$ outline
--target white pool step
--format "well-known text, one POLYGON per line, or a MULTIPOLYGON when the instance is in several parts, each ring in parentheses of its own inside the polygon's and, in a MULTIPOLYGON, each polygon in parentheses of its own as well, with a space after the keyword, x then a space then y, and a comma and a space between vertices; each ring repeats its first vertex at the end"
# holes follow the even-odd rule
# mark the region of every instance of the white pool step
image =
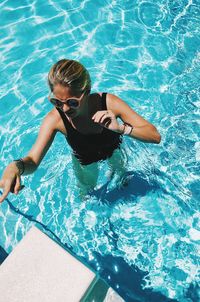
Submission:
MULTIPOLYGON (((94 292, 92 295, 91 293, 93 289, 98 290, 98 283, 97 278, 94 273, 84 265, 37 228, 33 226, 26 235, 7 258, 0 267, 0 301, 5 302, 67 302, 92 301, 89 297, 94 297, 94 292)), ((104 284, 104 291, 108 292, 100 301, 94 300, 95 302, 112 301, 113 293, 115 296, 117 301, 122 302, 123 300, 114 292, 110 288, 105 289, 105 282, 104 284), (108 300, 110 295, 111 300, 108 300)))

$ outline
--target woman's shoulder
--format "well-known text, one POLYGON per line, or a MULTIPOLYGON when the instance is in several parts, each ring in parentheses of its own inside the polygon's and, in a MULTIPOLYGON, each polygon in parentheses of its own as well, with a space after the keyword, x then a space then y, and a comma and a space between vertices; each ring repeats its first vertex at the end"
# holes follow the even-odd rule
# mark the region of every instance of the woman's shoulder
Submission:
POLYGON ((128 106, 125 101, 124 101, 119 97, 116 95, 109 93, 107 93, 106 100, 107 108, 108 110, 112 110, 114 112, 118 115, 121 111, 121 110, 123 111, 125 107, 127 107, 128 106))
POLYGON ((57 109, 55 108, 54 108, 46 114, 45 119, 52 123, 56 122, 60 119, 60 115, 57 109))
POLYGON ((65 126, 64 123, 64 122, 60 114, 56 108, 54 108, 47 114, 49 121, 49 122, 51 125, 55 130, 55 131, 59 131, 60 132, 66 136, 67 135, 67 131, 65 126))
POLYGON ((50 128, 56 130, 58 130, 58 126, 61 120, 61 118, 59 112, 55 109, 57 108, 53 108, 50 112, 47 113, 43 120, 43 124, 47 125, 50 128))

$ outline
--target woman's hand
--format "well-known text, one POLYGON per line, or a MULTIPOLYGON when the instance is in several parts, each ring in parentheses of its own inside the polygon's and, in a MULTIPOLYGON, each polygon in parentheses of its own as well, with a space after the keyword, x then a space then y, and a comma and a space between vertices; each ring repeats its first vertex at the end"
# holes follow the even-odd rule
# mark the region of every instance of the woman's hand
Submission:
POLYGON ((122 133, 123 133, 123 125, 120 125, 117 120, 115 115, 114 114, 111 110, 101 110, 103 111, 98 111, 93 115, 92 120, 96 123, 97 123, 106 128, 115 132, 122 133))
POLYGON ((3 188, 3 193, 0 197, 0 203, 4 201, 10 192, 17 194, 24 186, 21 186, 21 182, 19 170, 14 162, 13 162, 9 164, 4 171, 2 178, 0 181, 0 188, 3 188))

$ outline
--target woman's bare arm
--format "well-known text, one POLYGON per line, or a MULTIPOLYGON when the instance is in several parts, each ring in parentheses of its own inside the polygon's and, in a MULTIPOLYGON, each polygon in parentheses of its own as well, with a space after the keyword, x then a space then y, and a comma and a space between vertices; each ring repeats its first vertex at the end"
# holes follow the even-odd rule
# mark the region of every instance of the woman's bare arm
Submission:
POLYGON ((25 167, 24 175, 30 174, 31 173, 35 171, 41 162, 51 145, 53 141, 57 131, 56 129, 56 125, 54 117, 53 117, 51 111, 45 118, 40 128, 38 136, 35 143, 32 147, 30 151, 28 152, 27 156, 23 158, 23 160, 25 167))
MULTIPOLYGON (((54 140, 55 135, 57 131, 56 126, 56 117, 51 111, 45 118, 40 128, 38 136, 36 141, 26 157, 22 158, 24 166, 24 175, 26 175, 34 172, 37 168, 54 140)), ((3 193, 0 198, 0 203, 4 201, 8 194, 13 191, 16 195, 20 190, 21 186, 20 183, 21 181, 20 172, 15 162, 11 162, 5 169, 3 173, 2 178, 0 181, 0 187, 3 188, 3 193)))
POLYGON ((132 125, 133 129, 129 135, 129 136, 142 141, 144 142, 155 143, 160 143, 161 139, 161 136, 155 126, 146 120, 138 114, 127 104, 117 96, 111 94, 107 94, 107 106, 108 110, 110 110, 114 113, 116 117, 118 117, 124 122, 128 123, 132 125))

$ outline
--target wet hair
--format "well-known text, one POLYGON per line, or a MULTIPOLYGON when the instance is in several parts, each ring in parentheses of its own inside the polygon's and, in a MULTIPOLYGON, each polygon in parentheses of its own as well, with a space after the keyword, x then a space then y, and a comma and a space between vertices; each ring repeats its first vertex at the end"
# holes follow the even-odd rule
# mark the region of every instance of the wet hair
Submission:
POLYGON ((66 59, 62 59, 53 65, 49 72, 48 77, 48 83, 51 90, 52 92, 53 90, 55 85, 58 84, 68 87, 74 92, 86 92, 90 93, 91 87, 91 81, 89 73, 85 67, 80 63, 78 61, 66 59))

